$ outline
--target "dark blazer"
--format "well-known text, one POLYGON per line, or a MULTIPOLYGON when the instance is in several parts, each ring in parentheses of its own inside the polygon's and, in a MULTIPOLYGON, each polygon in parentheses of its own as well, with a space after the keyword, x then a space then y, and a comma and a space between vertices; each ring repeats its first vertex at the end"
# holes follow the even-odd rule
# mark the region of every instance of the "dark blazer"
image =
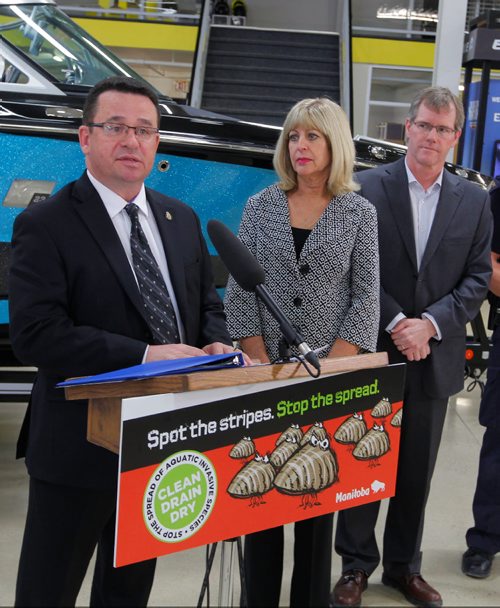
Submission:
MULTIPOLYGON (((86 487, 112 487, 116 485, 117 459, 115 455, 86 441, 87 401, 66 401, 62 390, 54 387, 63 378, 99 373, 140 363, 151 336, 145 320, 141 298, 131 267, 109 216, 96 190, 85 173, 80 179, 67 185, 47 201, 31 206, 18 216, 14 226, 9 291, 11 340, 15 354, 23 363, 38 367, 25 428, 29 435, 21 438, 20 455, 26 450, 26 462, 31 476, 56 483, 86 487)), ((146 188, 147 198, 159 228, 188 344, 199 347, 215 341, 231 344, 226 328, 222 304, 213 286, 210 261, 197 216, 191 208, 181 202, 146 188)))
MULTIPOLYGON (((490 292, 488 296, 490 307, 490 320, 493 324, 493 332, 491 336, 492 345, 489 354, 486 385, 481 400, 479 412, 479 423, 485 427, 496 428, 500 433, 500 317, 494 312, 500 308, 500 297, 490 292)), ((495 180, 495 186, 490 191, 490 200, 493 219, 493 233, 491 247, 491 252, 500 255, 500 175, 495 180)), ((500 450, 500 445, 496 448, 500 450)))
POLYGON ((409 365, 419 365, 423 380, 421 388, 422 395, 435 398, 445 398, 463 389, 466 323, 475 317, 487 292, 491 272, 490 251, 492 220, 487 192, 462 178, 453 175, 445 170, 436 213, 420 268, 417 269, 415 242, 407 176, 404 159, 355 175, 363 188, 360 193, 376 207, 378 219, 381 283, 381 319, 378 349, 388 351, 391 362, 408 361, 395 348, 389 334, 384 329, 401 311, 408 317, 419 317, 424 310, 434 317, 442 333, 442 341, 431 340, 431 355, 423 361, 409 365))

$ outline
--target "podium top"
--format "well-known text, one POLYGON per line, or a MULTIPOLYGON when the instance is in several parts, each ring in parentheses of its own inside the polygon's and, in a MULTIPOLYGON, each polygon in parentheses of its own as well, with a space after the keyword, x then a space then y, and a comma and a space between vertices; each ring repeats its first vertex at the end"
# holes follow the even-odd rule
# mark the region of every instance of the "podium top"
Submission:
MULTIPOLYGON (((124 398, 155 394, 174 393, 223 387, 295 378, 306 377, 309 373, 299 362, 269 365, 260 365, 203 372, 188 373, 166 376, 118 382, 72 386, 64 388, 66 398, 70 400, 83 399, 116 398, 124 398)), ((321 370, 323 375, 345 372, 384 366, 388 364, 388 357, 386 352, 380 352, 347 357, 341 357, 329 359, 321 359, 321 370)))

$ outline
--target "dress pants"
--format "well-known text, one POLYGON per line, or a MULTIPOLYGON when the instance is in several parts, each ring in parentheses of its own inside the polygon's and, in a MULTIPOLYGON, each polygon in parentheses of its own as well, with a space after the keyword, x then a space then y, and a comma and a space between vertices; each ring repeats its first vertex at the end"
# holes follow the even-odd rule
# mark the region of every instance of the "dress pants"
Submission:
POLYGON ((474 526, 466 532, 466 541, 468 546, 493 554, 500 552, 500 327, 495 327, 492 338, 493 345, 490 354, 486 385, 480 407, 479 421, 486 428, 483 438, 479 461, 479 466, 476 489, 473 502, 474 526))
POLYGON ((466 536, 467 546, 480 550, 493 555, 500 552, 500 428, 487 428, 484 434, 480 456, 477 484, 473 502, 474 526, 467 531, 466 536))
MULTIPOLYGON (((294 564, 291 584, 290 607, 307 607, 328 606, 328 599, 330 591, 333 523, 333 514, 328 514, 294 523, 294 564)), ((244 561, 248 604, 250 608, 279 606, 283 568, 284 536, 283 525, 249 535, 245 537, 244 561)))
POLYGON ((91 489, 58 485, 30 478, 28 511, 20 559, 16 590, 15 606, 74 606, 91 558, 97 545, 97 553, 90 600, 90 606, 146 606, 152 586, 156 559, 114 569, 113 562, 116 491, 91 489))
MULTIPOLYGON (((390 499, 383 540, 383 568, 387 574, 396 576, 421 572, 421 546, 425 509, 442 434, 448 399, 430 399, 421 396, 421 387, 418 369, 408 370, 405 392, 396 488, 396 495, 390 499)), ((335 543, 335 549, 342 558, 342 570, 359 569, 370 575, 381 561, 374 531, 381 502, 374 502, 339 512, 335 543)))

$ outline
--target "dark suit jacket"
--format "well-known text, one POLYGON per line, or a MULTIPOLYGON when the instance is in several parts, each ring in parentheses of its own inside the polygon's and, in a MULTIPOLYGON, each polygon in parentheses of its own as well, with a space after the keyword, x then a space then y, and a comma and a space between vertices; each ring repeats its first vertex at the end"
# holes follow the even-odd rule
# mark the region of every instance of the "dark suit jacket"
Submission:
POLYGON ((442 341, 431 340, 431 355, 421 362, 409 364, 409 377, 412 377, 412 366, 419 366, 421 381, 420 394, 435 398, 445 398, 463 389, 466 323, 475 317, 487 292, 491 272, 490 249, 492 223, 488 193, 475 185, 444 170, 442 186, 436 213, 420 268, 417 269, 415 242, 407 175, 403 158, 393 163, 357 174, 357 178, 362 187, 361 193, 377 208, 379 237, 381 276, 381 320, 378 349, 388 351, 391 362, 408 361, 395 348, 389 334, 384 329, 401 311, 408 317, 420 317, 425 310, 434 317, 442 333, 442 341))
MULTIPOLYGON (((55 483, 87 487, 112 487, 116 482, 117 459, 115 455, 86 441, 87 401, 66 401, 62 390, 53 387, 64 378, 99 373, 140 363, 151 336, 143 315, 143 305, 133 273, 116 231, 96 190, 85 173, 80 179, 67 185, 47 201, 33 205, 18 216, 14 225, 9 292, 11 341, 16 355, 22 362, 40 368, 32 392, 30 411, 25 429, 29 431, 26 449, 26 461, 30 475, 55 483)), ((199 220, 193 210, 181 202, 146 189, 147 198, 159 228, 188 344, 199 347, 215 341, 230 343, 221 302, 213 286, 209 255, 201 231, 199 220), (172 219, 168 221, 165 214, 168 210, 172 219)))
MULTIPOLYGON (((490 350, 489 355, 486 386, 481 400, 479 412, 479 420, 480 424, 486 427, 495 428, 500 431, 500 324, 500 319, 496 312, 500 307, 500 297, 490 292, 488 298, 490 305, 490 319, 494 330, 491 337, 492 346, 490 350)), ((494 225, 491 247, 491 252, 498 254, 500 253, 500 175, 495 180, 495 187, 490 190, 490 199, 494 225)))

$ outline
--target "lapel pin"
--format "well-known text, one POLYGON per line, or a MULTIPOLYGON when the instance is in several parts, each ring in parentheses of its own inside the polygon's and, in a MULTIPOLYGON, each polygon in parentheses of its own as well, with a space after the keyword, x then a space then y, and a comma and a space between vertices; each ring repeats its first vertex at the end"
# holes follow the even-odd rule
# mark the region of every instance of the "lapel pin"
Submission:
POLYGON ((174 218, 173 217, 172 214, 168 211, 166 211, 165 216, 166 219, 170 221, 174 218))

